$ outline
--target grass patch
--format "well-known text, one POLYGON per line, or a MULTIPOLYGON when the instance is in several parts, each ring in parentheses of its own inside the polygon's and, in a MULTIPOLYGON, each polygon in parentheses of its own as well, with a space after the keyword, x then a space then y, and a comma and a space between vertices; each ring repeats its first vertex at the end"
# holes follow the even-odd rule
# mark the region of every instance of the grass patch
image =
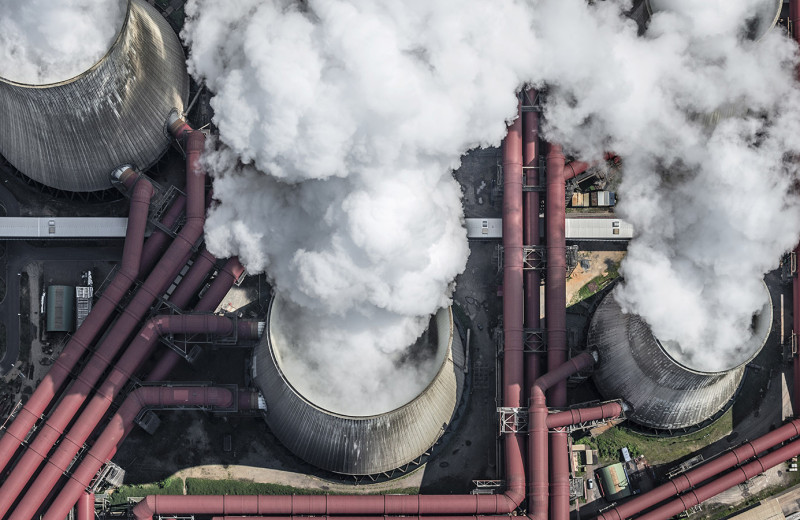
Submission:
POLYGON ((110 495, 111 504, 114 505, 127 503, 128 497, 142 497, 150 495, 183 495, 183 481, 179 478, 169 478, 159 482, 148 484, 122 485, 110 495))
POLYGON ((675 461, 699 450, 729 434, 732 428, 733 410, 729 409, 721 418, 703 430, 684 436, 667 438, 648 436, 643 435, 623 427, 616 427, 611 429, 595 438, 586 437, 576 440, 574 444, 587 444, 598 450, 599 458, 603 464, 618 462, 621 458, 620 449, 627 446, 632 456, 644 455, 650 464, 663 464, 675 461))
POLYGON ((569 305, 573 305, 590 297, 597 293, 609 285, 614 280, 619 277, 619 270, 620 264, 617 262, 608 262, 605 274, 597 276, 581 287, 573 298, 569 305))

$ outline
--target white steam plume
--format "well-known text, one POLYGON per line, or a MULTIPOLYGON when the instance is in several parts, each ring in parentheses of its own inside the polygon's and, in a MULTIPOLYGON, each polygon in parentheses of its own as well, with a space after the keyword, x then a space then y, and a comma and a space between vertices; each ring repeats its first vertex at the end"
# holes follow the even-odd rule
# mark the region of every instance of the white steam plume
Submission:
POLYGON ((48 84, 66 80, 78 75, 92 66, 108 51, 123 22, 127 0, 0 0, 0 78, 27 84, 48 84))
MULTIPOLYGON (((387 367, 422 330, 429 314, 448 302, 453 277, 463 269, 467 251, 461 220, 460 193, 450 173, 466 149, 499 142, 517 103, 512 93, 524 84, 548 85, 546 134, 579 157, 590 160, 611 149, 626 159, 620 211, 639 231, 625 264, 626 284, 616 293, 626 310, 641 313, 661 339, 678 341, 690 357, 710 370, 737 350, 748 333, 750 315, 761 307, 759 279, 797 239, 800 223, 797 197, 788 195, 797 171, 784 157, 800 151, 790 140, 800 129, 800 101, 793 77, 796 47, 776 30, 757 44, 738 38, 754 0, 725 0, 675 3, 683 12, 656 15, 644 37, 624 14, 631 2, 610 0, 589 5, 583 0, 479 1, 432 0, 404 2, 309 1, 305 2, 250 0, 231 3, 195 0, 186 5, 190 17, 183 35, 191 49, 189 68, 217 94, 212 101, 222 144, 207 158, 220 204, 208 217, 208 246, 219 255, 238 254, 251 270, 267 270, 281 296, 327 319, 309 340, 312 361, 328 351, 340 361, 352 350, 348 317, 376 322, 375 328, 357 333, 358 341, 388 355, 387 367), (699 118, 723 105, 749 109, 713 128, 699 118)), ((351 353, 350 370, 317 372, 328 388, 337 380, 350 387, 345 400, 373 388, 402 384, 351 353)), ((372 413, 368 397, 363 404, 339 403, 353 413, 372 413)))

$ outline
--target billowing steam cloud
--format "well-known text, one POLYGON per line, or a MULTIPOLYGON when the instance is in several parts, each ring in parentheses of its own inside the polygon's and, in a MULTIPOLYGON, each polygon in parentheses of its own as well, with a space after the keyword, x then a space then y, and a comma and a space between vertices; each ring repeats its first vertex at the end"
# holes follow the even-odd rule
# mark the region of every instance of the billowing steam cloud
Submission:
POLYGON ((94 65, 109 49, 124 20, 127 0, 0 0, 0 77, 20 83, 33 84, 49 84, 72 78, 94 65))
POLYGON ((680 1, 674 13, 656 15, 644 36, 622 13, 632 6, 621 0, 587 3, 583 0, 355 2, 351 0, 305 2, 246 0, 233 3, 193 0, 186 7, 190 17, 183 36, 191 47, 190 70, 211 88, 221 143, 207 158, 220 204, 208 217, 208 246, 219 255, 238 254, 251 270, 267 270, 281 296, 321 317, 320 326, 307 335, 295 381, 311 381, 330 392, 329 406, 347 413, 373 413, 414 395, 402 388, 391 403, 371 404, 375 390, 402 387, 403 379, 392 376, 396 359, 423 329, 429 314, 448 302, 453 277, 464 268, 467 248, 461 221, 460 192, 449 171, 458 166, 460 154, 472 147, 499 143, 517 103, 512 93, 526 83, 548 87, 546 135, 586 160, 612 149, 626 159, 620 211, 639 231, 624 266, 626 282, 616 294, 626 310, 641 313, 661 339, 678 341, 688 357, 712 371, 720 359, 734 354, 749 334, 750 315, 762 306, 759 279, 798 238, 800 214, 797 198, 788 194, 796 172, 786 155, 800 152, 790 139, 800 131, 800 100, 792 75, 797 58, 794 45, 776 31, 757 44, 740 39, 754 0, 680 1), (705 116, 721 107, 736 107, 739 115, 710 126, 705 116), (387 355, 364 358, 354 342, 387 355), (346 386, 343 396, 329 389, 346 386), (324 370, 335 359, 337 371, 324 370))

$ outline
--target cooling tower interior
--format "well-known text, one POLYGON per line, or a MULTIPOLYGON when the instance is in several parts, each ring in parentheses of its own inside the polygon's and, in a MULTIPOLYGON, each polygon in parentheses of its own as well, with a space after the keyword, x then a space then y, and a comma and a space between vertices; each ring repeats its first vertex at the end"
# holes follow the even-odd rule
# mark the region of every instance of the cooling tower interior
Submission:
MULTIPOLYGON (((273 299, 269 311, 269 330, 255 350, 253 364, 254 379, 266 400, 267 407, 266 420, 276 437, 292 452, 310 464, 332 472, 353 475, 373 475, 399 468, 423 455, 442 435, 453 417, 463 391, 465 372, 465 354, 450 308, 442 308, 432 319, 429 327, 420 340, 423 348, 435 354, 438 369, 432 379, 417 396, 401 406, 378 414, 361 416, 347 415, 318 406, 313 395, 302 395, 281 368, 281 358, 293 347, 284 343, 287 334, 281 329, 288 319, 281 314, 285 307, 279 299, 273 299)), ((370 399, 370 396, 353 395, 353 399, 370 399)), ((388 385, 404 384, 396 380, 384 382, 388 385)))
MULTIPOLYGON (((746 20, 745 26, 746 30, 746 38, 753 40, 759 40, 777 23, 784 0, 760 0, 754 4, 753 9, 754 15, 746 20)), ((647 9, 651 13, 670 10, 671 0, 646 0, 647 9)))
POLYGON ((27 85, 0 78, 0 152, 14 167, 35 181, 57 189, 76 192, 89 192, 111 188, 109 173, 120 164, 131 164, 142 170, 148 169, 163 153, 171 142, 164 128, 171 110, 181 113, 188 94, 188 78, 183 50, 178 38, 166 20, 146 0, 130 0, 123 24, 112 46, 102 59, 86 71, 71 79, 49 85, 27 85))
POLYGON ((598 350, 600 360, 594 375, 594 382, 603 396, 608 399, 623 399, 633 408, 627 415, 629 419, 648 428, 671 431, 690 428, 713 417, 731 402, 744 376, 746 364, 758 354, 769 336, 773 319, 771 299, 768 290, 764 284, 764 306, 754 318, 751 328, 754 335, 738 356, 731 358, 722 371, 710 372, 690 360, 681 359, 679 345, 664 344, 655 337, 647 323, 637 315, 623 313, 613 294, 609 293, 599 305, 591 321, 588 338, 589 346, 598 350))

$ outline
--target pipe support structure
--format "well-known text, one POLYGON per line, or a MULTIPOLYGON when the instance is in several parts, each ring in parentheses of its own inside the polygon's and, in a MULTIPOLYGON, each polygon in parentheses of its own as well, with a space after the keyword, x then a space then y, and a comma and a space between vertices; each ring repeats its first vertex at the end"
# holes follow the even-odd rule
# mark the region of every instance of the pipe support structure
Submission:
MULTIPOLYGON (((205 219, 205 172, 200 162, 200 156, 204 148, 205 138, 203 132, 193 131, 188 134, 186 152, 187 215, 185 225, 145 281, 121 313, 119 317, 79 374, 74 384, 63 394, 59 404, 39 429, 35 438, 0 489, 0 519, 6 514, 15 500, 79 410, 97 382, 130 335, 149 310, 153 302, 167 289, 191 255, 197 241, 201 238, 205 219)), ((132 175, 124 176, 131 170, 126 170, 121 179, 125 184, 132 175)), ((138 263, 132 271, 134 276, 138 273, 138 263)), ((136 186, 142 184, 146 186, 150 183, 137 182, 136 186)), ((141 242, 137 251, 141 253, 141 242)))
MULTIPOLYGON (((113 279, 98 299, 80 327, 71 338, 51 368, 0 439, 0 474, 5 470, 20 445, 24 443, 26 437, 34 425, 53 401, 58 391, 67 380, 76 364, 97 337, 106 322, 135 281, 140 269, 141 264, 145 230, 150 202, 153 192, 153 185, 146 178, 138 178, 126 169, 121 180, 128 189, 133 188, 130 204, 129 217, 121 264, 113 279)), ((0 519, 7 510, 16 494, 7 494, 6 490, 0 490, 0 498, 5 506, 0 514, 0 519)))

